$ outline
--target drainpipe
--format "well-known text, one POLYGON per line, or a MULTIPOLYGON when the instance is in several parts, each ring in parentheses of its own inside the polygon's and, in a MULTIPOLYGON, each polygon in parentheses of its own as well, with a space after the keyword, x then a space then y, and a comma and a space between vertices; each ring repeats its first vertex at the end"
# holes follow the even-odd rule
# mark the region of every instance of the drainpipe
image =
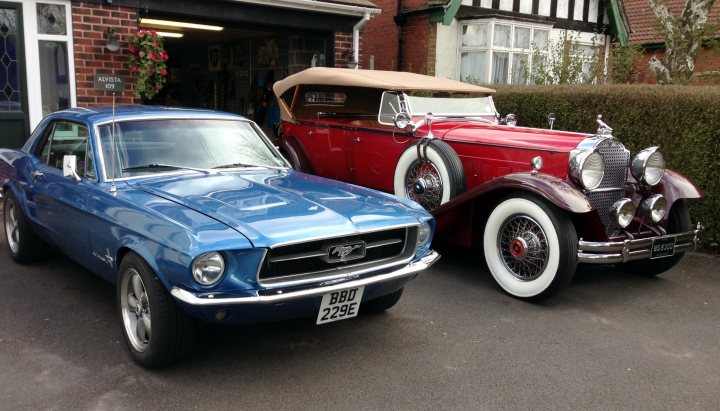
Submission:
POLYGON ((360 45, 359 42, 360 30, 372 17, 370 13, 366 12, 361 20, 353 26, 353 58, 356 63, 355 68, 357 69, 359 66, 359 49, 360 45))

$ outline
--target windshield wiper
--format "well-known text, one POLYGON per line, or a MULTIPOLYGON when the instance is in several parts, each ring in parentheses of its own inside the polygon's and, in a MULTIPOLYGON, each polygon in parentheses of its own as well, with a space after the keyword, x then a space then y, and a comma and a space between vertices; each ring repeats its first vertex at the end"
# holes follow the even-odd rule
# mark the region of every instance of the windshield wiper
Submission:
POLYGON ((262 167, 261 166, 252 164, 240 163, 234 163, 230 164, 227 164, 213 167, 213 169, 234 168, 258 167, 262 167))
POLYGON ((148 164, 142 165, 123 168, 122 170, 123 172, 128 171, 137 170, 158 168, 179 169, 196 171, 201 172, 207 174, 211 174, 211 171, 206 169, 192 167, 172 165, 168 164, 154 163, 150 163, 148 164))
POLYGON ((234 164, 229 164, 217 166, 212 168, 213 169, 239 168, 248 168, 255 167, 259 168, 280 169, 285 169, 286 167, 266 165, 249 164, 243 163, 232 163, 234 164))

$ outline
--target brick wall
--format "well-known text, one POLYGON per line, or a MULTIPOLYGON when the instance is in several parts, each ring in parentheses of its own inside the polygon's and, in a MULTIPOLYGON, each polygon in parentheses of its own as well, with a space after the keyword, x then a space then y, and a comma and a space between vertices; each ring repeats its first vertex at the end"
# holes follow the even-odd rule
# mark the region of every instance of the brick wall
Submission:
POLYGON ((85 2, 73 2, 72 10, 73 22, 73 37, 75 53, 74 57, 76 77, 77 105, 82 107, 91 105, 112 103, 112 96, 110 92, 94 90, 94 74, 114 74, 124 78, 126 87, 125 91, 116 95, 116 104, 133 104, 141 102, 132 95, 134 80, 131 76, 127 63, 129 57, 126 40, 129 35, 137 30, 137 16, 136 9, 85 2), (113 27, 121 42, 121 48, 116 51, 110 51, 105 48, 107 40, 105 33, 109 27, 113 27))
POLYGON ((402 27, 403 45, 404 51, 400 69, 403 71, 413 72, 423 74, 434 74, 435 64, 435 39, 434 35, 435 31, 434 25, 429 22, 429 18, 427 14, 410 15, 402 27), (432 38, 432 44, 428 41, 432 38))
POLYGON ((394 20, 397 10, 397 0, 373 0, 373 2, 378 8, 382 10, 380 14, 374 15, 372 19, 364 26, 361 37, 364 45, 361 63, 364 68, 370 68, 370 59, 373 55, 374 63, 374 68, 378 70, 389 70, 393 71, 397 70, 398 42, 398 27, 394 20))
MULTIPOLYGON (((691 85, 720 85, 720 54, 714 53, 708 49, 703 49, 696 60, 696 64, 693 76, 691 80, 691 85)), ((653 50, 646 51, 641 61, 637 62, 635 66, 638 70, 639 74, 637 82, 639 83, 656 84, 656 79, 654 74, 649 67, 649 62, 652 56, 657 55, 657 59, 662 59, 664 55, 664 50, 653 50)))

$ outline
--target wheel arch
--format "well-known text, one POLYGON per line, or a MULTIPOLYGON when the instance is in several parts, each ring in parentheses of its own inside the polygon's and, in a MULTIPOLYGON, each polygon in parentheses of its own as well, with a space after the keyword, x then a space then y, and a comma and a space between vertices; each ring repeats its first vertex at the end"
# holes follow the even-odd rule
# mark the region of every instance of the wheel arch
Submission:
POLYGON ((528 193, 568 213, 573 221, 584 219, 593 208, 586 196, 579 190, 573 187, 564 181, 550 175, 525 173, 513 173, 489 181, 462 194, 432 211, 437 223, 437 235, 453 243, 469 247, 479 244, 483 237, 478 235, 494 206, 502 199, 514 193, 528 193))
POLYGON ((144 260, 167 289, 170 290, 168 279, 163 275, 159 268, 158 263, 148 248, 143 246, 141 242, 131 238, 126 237, 122 241, 116 253, 116 260, 115 268, 116 274, 113 280, 113 284, 117 285, 118 278, 120 277, 120 266, 123 259, 130 253, 134 253, 144 260))
POLYGON ((304 148, 295 137, 289 136, 283 136, 279 143, 279 148, 281 152, 292 165, 298 171, 314 174, 314 168, 304 148))

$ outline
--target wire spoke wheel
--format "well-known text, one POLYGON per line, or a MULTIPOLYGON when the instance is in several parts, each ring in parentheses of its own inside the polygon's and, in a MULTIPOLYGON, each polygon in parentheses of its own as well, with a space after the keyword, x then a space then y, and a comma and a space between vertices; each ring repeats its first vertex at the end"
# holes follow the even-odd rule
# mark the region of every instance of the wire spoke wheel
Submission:
POLYGON ((505 221, 498 234, 498 247, 503 263, 513 276, 521 280, 530 281, 542 274, 547 265, 549 257, 549 248, 546 235, 541 226, 530 217, 522 215, 514 215, 505 221))
POLYGON ((407 170, 405 181, 405 191, 408 198, 418 203, 428 210, 433 209, 441 204, 443 193, 443 185, 442 178, 438 169, 431 161, 415 161, 411 167, 407 170))

